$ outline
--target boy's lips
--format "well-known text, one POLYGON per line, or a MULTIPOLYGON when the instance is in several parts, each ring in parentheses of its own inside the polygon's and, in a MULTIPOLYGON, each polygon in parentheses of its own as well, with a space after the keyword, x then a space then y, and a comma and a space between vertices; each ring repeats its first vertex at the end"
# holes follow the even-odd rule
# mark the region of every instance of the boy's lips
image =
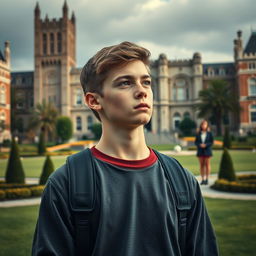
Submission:
POLYGON ((143 108, 149 108, 151 107, 147 104, 145 103, 141 103, 133 108, 136 108, 134 109, 143 108))

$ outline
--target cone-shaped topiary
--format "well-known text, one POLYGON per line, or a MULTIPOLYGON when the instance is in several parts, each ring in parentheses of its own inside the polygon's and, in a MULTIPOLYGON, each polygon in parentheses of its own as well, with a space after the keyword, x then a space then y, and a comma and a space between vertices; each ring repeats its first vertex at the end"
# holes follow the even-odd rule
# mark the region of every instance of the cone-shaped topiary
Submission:
POLYGON ((14 138, 12 139, 11 150, 9 156, 9 158, 6 171, 5 178, 6 183, 18 183, 22 184, 25 183, 25 175, 22 164, 20 159, 18 146, 14 138))
POLYGON ((45 161, 44 164, 42 172, 40 177, 39 184, 42 185, 46 184, 47 180, 50 175, 54 170, 54 166, 52 161, 50 157, 51 156, 47 156, 45 161))
POLYGON ((44 133, 42 131, 40 134, 38 146, 38 154, 40 155, 44 155, 46 151, 45 141, 44 137, 44 133))
POLYGON ((220 165, 218 178, 221 179, 225 179, 231 181, 235 181, 236 179, 236 177, 233 165, 232 159, 227 149, 225 147, 222 156, 220 165))
POLYGON ((223 140, 223 148, 225 148, 230 149, 231 147, 231 139, 229 131, 229 129, 226 125, 225 130, 225 132, 223 140))

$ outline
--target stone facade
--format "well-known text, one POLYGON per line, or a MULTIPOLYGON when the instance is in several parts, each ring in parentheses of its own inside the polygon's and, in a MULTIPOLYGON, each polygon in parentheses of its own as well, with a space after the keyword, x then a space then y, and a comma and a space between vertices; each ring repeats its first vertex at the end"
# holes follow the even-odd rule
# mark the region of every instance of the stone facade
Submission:
MULTIPOLYGON (((154 97, 154 110, 152 119, 146 128, 154 133, 165 133, 169 134, 176 131, 180 121, 187 116, 198 123, 200 122, 193 107, 198 101, 198 95, 200 90, 207 88, 210 82, 215 79, 221 79, 227 81, 232 87, 235 93, 240 95, 239 101, 243 109, 240 116, 241 117, 229 114, 227 121, 233 131, 237 131, 242 127, 246 132, 255 129, 256 125, 256 106, 255 99, 256 93, 255 84, 256 70, 255 66, 256 62, 256 45, 246 46, 244 50, 242 44, 241 31, 234 43, 234 62, 230 63, 202 63, 202 57, 200 53, 194 53, 191 59, 185 60, 169 60, 165 54, 160 54, 158 60, 152 60, 150 66, 152 78, 154 97)), ((34 96, 32 100, 35 104, 44 100, 51 102, 55 105, 61 115, 69 116, 72 120, 74 125, 74 136, 79 139, 86 135, 90 134, 90 128, 93 123, 98 122, 96 118, 90 110, 85 106, 84 101, 83 94, 79 79, 81 68, 76 67, 76 21, 74 13, 69 17, 66 1, 63 6, 62 16, 59 20, 54 19, 50 20, 46 14, 45 19, 41 19, 40 9, 37 3, 34 13, 35 32, 35 50, 34 54, 35 68, 33 75, 33 86, 27 85, 28 90, 32 90, 28 94, 34 96)), ((28 72, 21 73, 16 72, 12 73, 13 77, 26 77, 28 72)), ((255 37, 255 32, 253 32, 249 41, 255 37)), ((19 85, 13 80, 13 88, 19 85)))
POLYGON ((249 131, 256 131, 256 32, 252 32, 251 36, 245 48, 243 48, 242 31, 237 31, 237 37, 234 41, 234 56, 235 62, 237 83, 239 94, 239 100, 242 110, 240 114, 240 132, 249 131))
POLYGON ((1 124, 0 129, 0 143, 7 139, 11 139, 11 132, 10 134, 11 126, 11 92, 10 59, 10 46, 9 41, 5 42, 4 54, 3 55, 0 49, 0 120, 1 124))

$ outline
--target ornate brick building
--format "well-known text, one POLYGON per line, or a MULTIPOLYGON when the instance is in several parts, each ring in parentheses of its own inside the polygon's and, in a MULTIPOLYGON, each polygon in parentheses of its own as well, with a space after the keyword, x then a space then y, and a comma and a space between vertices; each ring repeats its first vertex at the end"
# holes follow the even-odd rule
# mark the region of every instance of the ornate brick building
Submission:
MULTIPOLYGON (((255 66, 256 56, 255 31, 251 35, 248 44, 243 49, 241 32, 239 32, 238 37, 234 42, 234 63, 202 63, 202 57, 200 53, 194 53, 191 59, 185 60, 169 60, 165 54, 160 54, 158 60, 152 60, 150 68, 152 73, 154 97, 154 110, 151 122, 145 127, 154 133, 170 133, 176 130, 180 121, 187 116, 199 123, 193 107, 198 100, 198 93, 214 79, 221 79, 227 81, 232 87, 234 91, 240 94, 239 100, 243 110, 240 117, 229 115, 226 121, 235 132, 241 128, 247 131, 256 130, 256 106, 255 102, 256 92, 256 70, 255 66)), ((81 68, 76 67, 76 19, 73 12, 69 19, 68 5, 64 2, 61 18, 49 20, 48 16, 42 19, 38 3, 34 11, 34 33, 35 37, 34 54, 35 70, 31 72, 12 72, 13 79, 12 86, 20 90, 22 86, 27 88, 24 98, 29 99, 29 105, 20 102, 16 107, 21 112, 23 107, 24 128, 27 127, 27 121, 30 114, 25 112, 34 104, 41 102, 45 99, 55 105, 61 115, 67 115, 72 119, 74 126, 74 135, 77 139, 90 132, 90 126, 97 121, 93 114, 83 103, 83 94, 79 79, 81 68), (29 81, 22 85, 16 81, 29 81)))
POLYGON ((1 143, 6 139, 10 139, 11 137, 10 131, 11 121, 11 92, 10 65, 10 46, 9 42, 5 42, 5 46, 4 53, 3 55, 0 49, 0 143, 1 143))

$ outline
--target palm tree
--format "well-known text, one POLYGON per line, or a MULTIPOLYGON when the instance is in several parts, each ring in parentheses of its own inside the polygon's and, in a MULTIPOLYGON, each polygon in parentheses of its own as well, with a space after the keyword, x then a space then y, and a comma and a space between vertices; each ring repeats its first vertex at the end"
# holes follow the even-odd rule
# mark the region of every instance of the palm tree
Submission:
POLYGON ((40 129, 40 132, 43 133, 44 137, 48 139, 48 135, 52 134, 55 128, 55 125, 58 114, 57 110, 51 103, 47 103, 44 99, 42 103, 43 104, 38 103, 33 111, 31 120, 30 121, 30 128, 35 129, 40 129))
POLYGON ((196 109, 199 110, 198 116, 202 118, 209 118, 214 117, 215 121, 216 119, 217 134, 221 136, 222 128, 222 123, 223 119, 228 112, 238 113, 240 110, 240 106, 237 98, 232 91, 230 86, 228 86, 227 82, 223 80, 213 80, 208 88, 200 91, 199 96, 200 103, 196 104, 196 109))

